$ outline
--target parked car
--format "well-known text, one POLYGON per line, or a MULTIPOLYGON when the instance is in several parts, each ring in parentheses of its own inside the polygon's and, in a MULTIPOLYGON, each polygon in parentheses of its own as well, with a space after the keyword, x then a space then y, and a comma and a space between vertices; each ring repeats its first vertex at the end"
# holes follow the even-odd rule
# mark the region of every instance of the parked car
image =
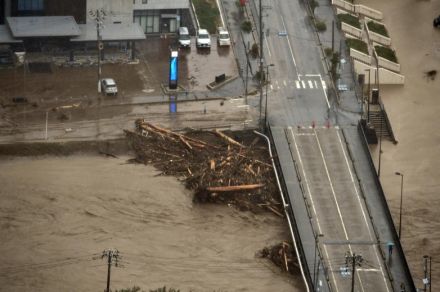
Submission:
POLYGON ((230 37, 228 32, 225 28, 221 27, 218 27, 217 30, 217 40, 218 46, 230 46, 231 44, 231 42, 230 37))
POLYGON ((179 47, 188 48, 191 46, 191 39, 187 27, 179 27, 178 34, 178 39, 179 47))
POLYGON ((199 48, 210 48, 211 46, 211 41, 209 32, 205 29, 199 29, 198 32, 196 40, 196 47, 199 48))
POLYGON ((433 26, 436 28, 440 26, 440 15, 434 19, 433 22, 433 26))
POLYGON ((118 91, 115 81, 111 78, 106 78, 101 80, 101 86, 102 92, 106 95, 117 95, 118 91))

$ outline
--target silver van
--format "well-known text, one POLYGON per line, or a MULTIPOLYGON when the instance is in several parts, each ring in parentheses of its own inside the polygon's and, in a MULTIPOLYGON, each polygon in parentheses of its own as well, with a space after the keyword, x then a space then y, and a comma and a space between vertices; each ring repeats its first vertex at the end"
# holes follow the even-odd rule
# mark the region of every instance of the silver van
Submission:
POLYGON ((179 27, 178 34, 178 39, 179 47, 183 47, 188 48, 191 46, 191 39, 187 27, 179 27))

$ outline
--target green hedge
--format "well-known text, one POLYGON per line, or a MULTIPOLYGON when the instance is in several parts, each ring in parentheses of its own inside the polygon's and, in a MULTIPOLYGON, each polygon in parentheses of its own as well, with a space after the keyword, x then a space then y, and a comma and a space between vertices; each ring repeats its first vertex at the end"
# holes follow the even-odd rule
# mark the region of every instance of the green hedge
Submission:
POLYGON ((359 29, 361 28, 360 22, 358 18, 350 14, 338 14, 338 16, 337 16, 340 22, 344 22, 359 29))
POLYGON ((387 37, 389 37, 388 31, 387 30, 385 26, 381 24, 371 21, 370 20, 367 24, 369 30, 371 30, 371 31, 387 37))
POLYGON ((395 51, 389 48, 381 46, 375 46, 375 48, 377 55, 381 57, 396 63, 398 63, 398 60, 396 56, 395 51))
POLYGON ((368 55, 369 54, 368 50, 368 46, 364 41, 357 39, 355 39, 347 38, 346 43, 347 46, 356 50, 364 53, 368 55))
POLYGON ((215 3, 211 1, 205 0, 192 0, 201 28, 207 29, 213 35, 216 31, 217 26, 221 23, 220 18, 219 10, 215 3))

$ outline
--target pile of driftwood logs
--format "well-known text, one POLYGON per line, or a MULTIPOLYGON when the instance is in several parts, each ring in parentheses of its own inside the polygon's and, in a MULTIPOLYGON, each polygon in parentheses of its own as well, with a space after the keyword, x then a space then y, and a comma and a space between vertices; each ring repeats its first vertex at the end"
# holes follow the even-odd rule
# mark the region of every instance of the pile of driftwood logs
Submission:
POLYGON ((284 242, 278 244, 271 247, 266 247, 259 252, 258 256, 270 259, 272 262, 283 270, 292 274, 297 274, 299 270, 299 267, 296 255, 293 248, 292 243, 284 242))
POLYGON ((136 131, 124 131, 135 152, 137 162, 154 165, 164 175, 173 175, 184 181, 186 187, 194 191, 194 202, 224 203, 234 205, 243 210, 250 210, 255 212, 264 209, 270 210, 279 216, 283 216, 278 190, 276 186, 274 174, 265 142, 261 137, 251 132, 244 132, 224 133, 217 130, 211 131, 188 131, 184 134, 172 131, 149 123, 139 118, 136 122, 136 131))

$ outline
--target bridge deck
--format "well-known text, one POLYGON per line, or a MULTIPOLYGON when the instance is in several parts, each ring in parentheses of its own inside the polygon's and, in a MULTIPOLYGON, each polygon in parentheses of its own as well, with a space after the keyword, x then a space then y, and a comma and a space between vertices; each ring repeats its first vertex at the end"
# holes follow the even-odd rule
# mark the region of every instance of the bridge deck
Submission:
MULTIPOLYGON (((355 284, 355 291, 393 291, 385 268, 385 264, 372 227, 372 223, 354 173, 353 166, 348 156, 347 148, 339 129, 335 128, 312 128, 308 129, 286 128, 284 133, 289 145, 289 151, 297 167, 297 173, 301 182, 305 201, 308 207, 312 226, 316 235, 316 241, 328 272, 330 282, 334 291, 351 291, 351 265, 345 270, 347 262, 346 255, 360 255, 363 261, 356 267, 355 284)), ((313 274, 315 269, 319 267, 318 260, 312 260, 312 265, 308 265, 313 274)))

